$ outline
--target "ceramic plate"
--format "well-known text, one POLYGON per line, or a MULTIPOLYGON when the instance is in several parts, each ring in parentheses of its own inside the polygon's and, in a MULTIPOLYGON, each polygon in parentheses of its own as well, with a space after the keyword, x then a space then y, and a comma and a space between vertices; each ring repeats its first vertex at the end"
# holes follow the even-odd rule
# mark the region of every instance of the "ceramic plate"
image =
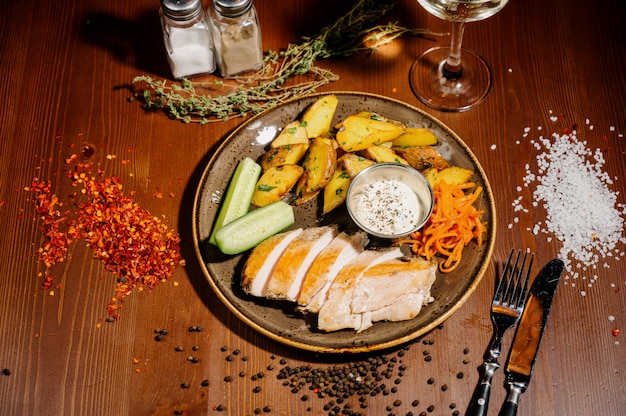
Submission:
MULTIPOLYGON (((435 328, 458 310, 473 292, 484 275, 493 251, 496 223, 493 194, 483 170, 473 154, 460 137, 439 121, 421 110, 402 102, 373 94, 346 92, 334 92, 340 99, 333 124, 358 111, 373 111, 404 123, 408 126, 430 128, 439 139, 438 149, 451 164, 472 169, 475 173, 473 180, 485 189, 476 204, 478 209, 484 210, 483 220, 487 222, 488 231, 483 245, 471 244, 465 249, 461 265, 451 274, 439 274, 431 292, 434 302, 423 308, 417 318, 401 322, 380 322, 360 333, 348 330, 327 333, 317 330, 312 319, 299 313, 291 302, 271 301, 248 296, 240 290, 240 274, 247 255, 226 256, 207 242, 219 207, 220 200, 238 162, 246 156, 256 160, 266 151, 270 142, 286 124, 299 118, 307 107, 323 94, 317 94, 285 103, 246 121, 224 140, 206 166, 198 187, 193 208, 193 237, 196 252, 207 280, 221 301, 240 319, 252 328, 273 339, 291 346, 311 351, 332 353, 373 351, 398 345, 413 339, 435 328)), ((320 215, 317 200, 295 208, 296 222, 295 227, 309 227, 324 224, 335 223, 347 231, 357 230, 342 206, 324 217, 320 215)), ((372 244, 389 244, 374 240, 372 244)))

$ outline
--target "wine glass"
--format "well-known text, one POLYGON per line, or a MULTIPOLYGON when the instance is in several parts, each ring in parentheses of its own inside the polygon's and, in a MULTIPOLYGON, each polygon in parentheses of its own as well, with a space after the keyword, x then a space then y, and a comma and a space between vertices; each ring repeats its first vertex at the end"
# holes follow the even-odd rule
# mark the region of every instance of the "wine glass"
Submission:
POLYGON ((450 46, 435 47, 428 50, 413 63, 409 74, 411 87, 414 93, 423 103, 437 110, 456 112, 469 110, 479 104, 486 96, 490 89, 492 81, 491 72, 487 63, 475 52, 462 46, 462 39, 466 23, 485 19, 495 14, 507 4, 509 0, 417 0, 429 13, 452 23, 451 42, 450 46))

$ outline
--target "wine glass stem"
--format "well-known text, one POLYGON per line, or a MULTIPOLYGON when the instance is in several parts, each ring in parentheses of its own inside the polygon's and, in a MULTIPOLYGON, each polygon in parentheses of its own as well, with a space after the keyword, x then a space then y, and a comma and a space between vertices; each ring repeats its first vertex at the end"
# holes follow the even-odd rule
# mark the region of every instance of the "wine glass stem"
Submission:
POLYGON ((449 53, 445 63, 442 68, 443 76, 448 79, 454 80, 460 78, 462 73, 461 53, 462 43, 465 25, 465 22, 453 22, 452 25, 451 41, 449 53))

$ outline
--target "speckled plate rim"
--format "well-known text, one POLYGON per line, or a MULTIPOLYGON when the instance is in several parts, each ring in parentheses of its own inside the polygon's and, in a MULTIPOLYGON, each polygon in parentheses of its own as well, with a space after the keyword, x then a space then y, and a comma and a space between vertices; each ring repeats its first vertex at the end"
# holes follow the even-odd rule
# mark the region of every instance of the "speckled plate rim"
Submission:
MULTIPOLYGON (((496 211, 492 189, 480 164, 469 148, 456 133, 436 118, 414 106, 395 99, 376 94, 344 91, 333 91, 313 94, 286 102, 246 120, 224 139, 208 162, 200 179, 194 200, 192 216, 192 233, 194 248, 203 273, 213 291, 234 315, 248 326, 271 339, 295 348, 322 353, 361 353, 385 349, 404 344, 438 327, 461 307, 474 292, 488 268, 494 250, 496 225, 496 211), (487 232, 481 247, 472 243, 466 249, 464 260, 470 255, 476 266, 467 278, 467 285, 451 302, 442 304, 440 313, 431 309, 428 313, 433 318, 412 328, 409 324, 424 314, 432 304, 425 307, 417 317, 408 322, 409 328, 400 327, 396 336, 387 336, 363 342, 355 341, 361 334, 355 335, 354 331, 342 331, 331 333, 311 332, 310 339, 298 335, 299 331, 310 331, 305 320, 296 316, 285 318, 301 320, 301 327, 291 333, 273 326, 244 305, 238 304, 242 295, 223 283, 213 269, 222 262, 233 262, 233 279, 236 271, 236 264, 242 264, 241 254, 237 260, 216 254, 217 249, 212 251, 206 242, 211 228, 204 219, 203 208, 206 204, 215 204, 215 212, 219 203, 219 197, 214 201, 208 201, 209 196, 223 191, 227 183, 222 184, 222 189, 208 189, 211 174, 222 165, 231 166, 233 171, 237 161, 243 159, 247 154, 240 154, 238 159, 224 161, 228 147, 243 139, 245 133, 260 128, 264 119, 273 112, 282 111, 292 114, 292 120, 296 119, 307 106, 322 95, 336 94, 341 105, 344 100, 363 100, 375 103, 369 111, 376 111, 378 105, 398 106, 414 115, 416 125, 428 125, 439 133, 438 138, 450 146, 459 148, 471 166, 465 166, 474 170, 476 182, 483 187, 479 208, 484 211, 483 218, 487 223, 487 232), (327 343, 325 337, 333 339, 327 343)), ((285 307, 253 298, 254 309, 272 308, 271 313, 285 307)), ((441 275, 439 273, 432 294, 436 300, 435 287, 440 280, 449 280, 451 275, 441 275)), ((386 325, 398 325, 392 322, 381 322, 366 331, 386 325)), ((395 114, 380 113, 394 119, 395 114)))

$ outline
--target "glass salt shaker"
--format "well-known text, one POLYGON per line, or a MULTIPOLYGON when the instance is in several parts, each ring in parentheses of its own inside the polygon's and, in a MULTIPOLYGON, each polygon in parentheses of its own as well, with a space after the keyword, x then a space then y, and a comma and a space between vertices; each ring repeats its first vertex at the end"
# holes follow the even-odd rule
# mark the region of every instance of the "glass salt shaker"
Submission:
POLYGON ((174 78, 179 79, 206 74, 214 72, 216 68, 212 34, 208 17, 203 8, 201 0, 160 0, 161 6, 159 11, 168 63, 174 78))
POLYGON ((213 0, 213 6, 210 10, 217 64, 222 77, 231 78, 261 68, 263 64, 263 55, 260 28, 256 11, 251 0, 213 0))

